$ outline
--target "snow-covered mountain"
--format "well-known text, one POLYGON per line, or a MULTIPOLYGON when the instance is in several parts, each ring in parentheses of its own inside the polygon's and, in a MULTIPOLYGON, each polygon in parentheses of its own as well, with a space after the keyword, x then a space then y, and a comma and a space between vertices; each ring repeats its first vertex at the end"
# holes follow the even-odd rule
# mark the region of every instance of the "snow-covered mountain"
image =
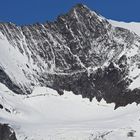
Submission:
MULTIPOLYGON (((131 122, 138 123, 138 112, 139 108, 134 105, 128 106, 120 111, 113 111, 114 104, 111 109, 107 103, 115 103, 115 108, 128 105, 135 102, 139 105, 140 101, 140 32, 138 23, 125 23, 109 20, 98 14, 82 4, 79 4, 74 7, 66 14, 59 16, 55 22, 37 23, 32 25, 18 26, 12 23, 0 23, 0 109, 0 122, 11 124, 17 134, 19 140, 26 139, 41 140, 52 139, 56 140, 63 139, 78 139, 82 140, 82 137, 88 140, 101 139, 112 139, 113 136, 117 136, 121 139, 129 138, 126 134, 130 133, 134 135, 136 128, 131 130, 131 122), (119 120, 123 125, 117 127, 115 121, 119 122, 119 120), (98 103, 93 100, 94 96, 98 101, 102 101, 98 107, 98 103), (94 135, 91 131, 94 127, 96 128, 95 133, 100 133, 94 135), (111 119, 113 123, 111 127, 107 124, 111 119), (39 88, 35 91, 36 87, 44 87, 45 91, 39 88), (107 104, 102 105, 103 99, 107 104), (126 119, 125 123, 122 123, 122 119, 126 119), (55 130, 57 127, 63 131, 55 130), (89 98, 90 102, 83 98, 89 98), (99 125, 100 121, 105 125, 99 125), (67 133, 66 129, 67 129, 71 132, 67 133), (38 131, 37 135, 35 135, 37 129, 38 131), (71 95, 72 91, 75 95, 71 95), (105 121, 102 117, 106 117, 105 121), (30 136, 31 129, 33 131, 30 136), (85 130, 78 130, 83 128, 85 130), (63 135, 56 135, 60 133, 63 135), (48 134, 45 130, 49 131, 48 134), (132 117, 133 113, 135 117, 132 117), (61 112, 59 117, 59 112, 61 112), (122 128, 124 124, 124 129, 122 128)), ((136 124, 135 126, 139 128, 136 124)))
POLYGON ((57 20, 53 22, 49 22, 42 24, 38 23, 33 25, 17 26, 11 23, 1 23, 0 26, 0 67, 1 71, 0 76, 0 81, 13 91, 19 94, 27 94, 31 93, 34 87, 38 85, 50 87, 58 91, 62 95, 64 90, 71 91, 76 94, 89 98, 91 100, 95 97, 100 101, 103 97, 108 103, 115 102, 117 107, 120 106, 124 106, 130 103, 135 102, 139 103, 139 98, 140 96, 139 91, 140 69, 139 71, 140 63, 139 47, 140 45, 140 37, 135 33, 129 30, 119 27, 114 26, 106 19, 82 5, 78 4, 73 8, 67 14, 59 16, 57 20))

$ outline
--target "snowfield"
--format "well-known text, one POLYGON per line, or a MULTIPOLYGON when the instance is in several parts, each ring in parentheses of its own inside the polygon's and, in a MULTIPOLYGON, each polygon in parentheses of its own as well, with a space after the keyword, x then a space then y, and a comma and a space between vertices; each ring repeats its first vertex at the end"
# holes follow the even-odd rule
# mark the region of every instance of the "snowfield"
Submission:
POLYGON ((127 22, 129 23, 121 21, 108 20, 113 26, 117 27, 121 27, 129 30, 136 33, 136 34, 140 36, 140 23, 138 22, 127 22))
POLYGON ((114 111, 114 104, 107 104, 102 100, 99 104, 95 99, 91 102, 87 99, 82 99, 81 95, 77 96, 70 92, 65 92, 65 94, 61 96, 58 95, 56 91, 48 88, 40 87, 36 87, 31 95, 27 96, 23 95, 16 95, 5 86, 2 84, 0 84, 0 102, 4 109, 0 109, 0 120, 1 122, 10 124, 14 129, 16 131, 16 135, 18 140, 124 140, 128 139, 135 140, 140 140, 140 107, 135 104, 129 105, 126 107, 121 107, 114 111))

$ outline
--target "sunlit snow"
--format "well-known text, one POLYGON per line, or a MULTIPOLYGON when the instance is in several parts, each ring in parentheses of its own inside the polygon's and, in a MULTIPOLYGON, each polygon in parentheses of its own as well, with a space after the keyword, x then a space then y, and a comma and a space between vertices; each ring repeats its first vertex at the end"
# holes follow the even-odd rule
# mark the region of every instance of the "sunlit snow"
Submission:
POLYGON ((11 113, 8 112, 4 109, 0 110, 0 120, 4 123, 8 123, 15 129, 18 140, 64 140, 62 139, 69 140, 93 140, 100 137, 105 134, 104 138, 108 140, 115 140, 122 139, 124 140, 128 138, 127 134, 133 130, 135 136, 130 139, 140 139, 140 134, 139 107, 134 104, 114 110, 114 104, 106 104, 104 100, 99 103, 94 99, 92 103, 87 99, 82 99, 81 95, 77 96, 70 92, 65 92, 65 94, 61 96, 58 95, 56 91, 48 88, 40 87, 36 87, 33 93, 29 96, 16 95, 13 93, 2 84, 0 84, 0 99, 3 98, 0 101, 4 107, 10 109, 11 113))

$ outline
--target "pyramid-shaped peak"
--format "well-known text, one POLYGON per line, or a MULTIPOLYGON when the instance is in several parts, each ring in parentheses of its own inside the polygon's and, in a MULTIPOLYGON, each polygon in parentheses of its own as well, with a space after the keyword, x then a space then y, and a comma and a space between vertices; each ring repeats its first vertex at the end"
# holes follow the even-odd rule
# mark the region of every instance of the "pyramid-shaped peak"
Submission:
POLYGON ((92 10, 85 5, 80 3, 77 4, 66 14, 73 17, 77 16, 76 17, 81 18, 82 17, 86 19, 89 18, 93 17, 95 19, 99 19, 97 20, 102 21, 104 19, 106 19, 96 11, 92 10), (80 14, 80 17, 79 16, 80 14))
POLYGON ((75 9, 79 9, 82 10, 80 9, 90 10, 86 5, 79 3, 75 5, 74 8, 75 9))
POLYGON ((98 16, 102 17, 97 11, 93 10, 92 10, 89 8, 87 8, 89 7, 83 4, 79 3, 77 4, 73 7, 71 11, 75 11, 79 13, 90 14, 95 15, 93 16, 98 16))

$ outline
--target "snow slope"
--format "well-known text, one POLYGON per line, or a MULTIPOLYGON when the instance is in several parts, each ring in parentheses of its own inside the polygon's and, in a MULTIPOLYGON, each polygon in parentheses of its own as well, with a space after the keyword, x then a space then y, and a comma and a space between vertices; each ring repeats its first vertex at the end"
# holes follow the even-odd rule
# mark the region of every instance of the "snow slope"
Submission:
MULTIPOLYGON (((26 57, 20 53, 19 52, 18 48, 14 48, 8 41, 4 35, 0 32, 0 57, 1 55, 0 64, 1 66, 6 72, 10 77, 11 79, 15 79, 14 81, 18 84, 24 84, 28 82, 27 79, 23 73, 22 69, 23 67, 23 65, 25 65, 28 61, 26 57)), ((27 68, 24 67, 24 69, 28 70, 27 69, 27 68)))
POLYGON ((114 111, 114 104, 106 104, 103 100, 101 103, 97 103, 94 99, 92 103, 87 99, 82 99, 82 97, 75 95, 70 92, 65 92, 65 94, 61 96, 58 95, 56 91, 48 88, 40 87, 36 87, 32 94, 30 96, 16 95, 13 93, 2 84, 0 84, 0 90, 1 88, 0 95, 0 102, 3 106, 3 107, 8 109, 11 113, 8 112, 4 109, 0 109, 0 121, 4 123, 8 123, 15 129, 18 140, 79 140, 106 140, 104 139, 111 140, 122 140, 128 139, 129 134, 133 133, 134 137, 129 137, 133 140, 139 140, 140 138, 139 111, 140 107, 135 105, 136 104, 129 105, 125 108, 121 107, 114 111))
POLYGON ((140 23, 136 22, 130 22, 126 23, 128 22, 116 21, 112 20, 108 20, 110 23, 116 27, 121 27, 129 30, 134 32, 138 35, 140 36, 140 23))
MULTIPOLYGON (((126 29, 127 29, 135 33, 139 36, 140 36, 140 23, 136 22, 128 22, 130 23, 125 22, 121 22, 112 20, 108 20, 112 25, 116 27, 120 27, 126 29)), ((132 91, 133 90, 136 88, 140 88, 140 83, 139 85, 140 81, 140 71, 138 67, 137 67, 135 63, 130 69, 130 73, 129 75, 133 80, 133 81, 129 87, 132 91)), ((139 55, 139 45, 136 46, 138 47, 134 47, 129 50, 129 52, 127 52, 127 54, 129 57, 136 56, 138 53, 139 55)))
MULTIPOLYGON (((13 45, 8 41, 7 37, 3 35, 1 31, 0 32, 0 69, 3 69, 6 74, 7 74, 14 84, 18 85, 22 90, 22 91, 26 93, 26 88, 30 90, 32 87, 31 83, 33 82, 36 83, 36 81, 34 77, 35 73, 33 70, 35 68, 37 69, 35 64, 33 64, 32 59, 29 59, 25 53, 21 53, 18 47, 19 46, 13 45), (30 70, 29 68, 30 66, 30 70)), ((19 44, 23 47, 25 44, 24 39, 22 40, 20 40, 19 44)), ((27 47, 26 49, 29 51, 27 47)))

